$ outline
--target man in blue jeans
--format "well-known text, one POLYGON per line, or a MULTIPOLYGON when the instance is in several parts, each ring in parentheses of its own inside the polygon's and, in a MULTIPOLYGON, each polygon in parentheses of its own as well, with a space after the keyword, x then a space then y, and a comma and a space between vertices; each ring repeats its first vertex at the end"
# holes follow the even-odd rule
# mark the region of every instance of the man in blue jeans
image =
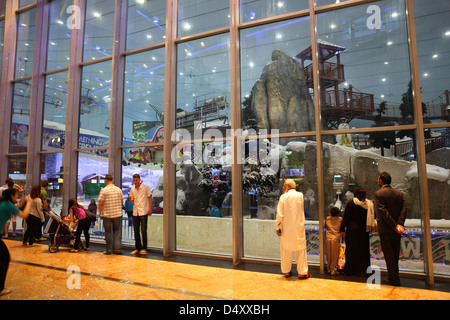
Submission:
POLYGON ((105 180, 105 187, 100 191, 98 199, 99 201, 99 215, 103 220, 105 232, 106 250, 103 254, 121 253, 121 233, 122 211, 123 195, 122 190, 113 184, 113 179, 111 175, 106 175, 105 180))
POLYGON ((133 174, 133 181, 134 185, 131 190, 129 196, 129 201, 133 203, 133 219, 135 242, 135 250, 130 254, 134 255, 143 255, 147 254, 147 226, 148 218, 152 213, 152 194, 150 188, 146 185, 141 183, 141 179, 139 174, 133 174), (142 235, 142 241, 140 240, 142 235))

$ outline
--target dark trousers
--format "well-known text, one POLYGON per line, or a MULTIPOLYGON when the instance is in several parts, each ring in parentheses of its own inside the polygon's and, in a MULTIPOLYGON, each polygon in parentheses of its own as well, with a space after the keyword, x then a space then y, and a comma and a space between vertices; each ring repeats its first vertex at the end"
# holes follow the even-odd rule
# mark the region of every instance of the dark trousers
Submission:
POLYGON ((85 239, 85 247, 89 249, 89 243, 90 239, 89 230, 91 223, 88 218, 86 218, 79 221, 77 227, 75 235, 76 235, 76 239, 74 245, 74 249, 78 250, 79 246, 81 242, 81 233, 84 233, 85 239))
POLYGON ((5 282, 8 269, 10 260, 10 255, 6 245, 5 244, 1 239, 0 241, 0 293, 4 288, 5 282))
POLYGON ((380 233, 380 241, 381 247, 385 260, 388 273, 388 277, 390 284, 395 285, 399 285, 400 283, 399 272, 399 268, 398 264, 400 249, 400 243, 401 235, 394 232, 388 232, 384 233, 380 233))
POLYGON ((137 250, 147 249, 147 229, 148 215, 143 215, 145 216, 133 216, 134 235, 135 237, 135 246, 137 250), (141 240, 141 233, 142 235, 142 243, 141 240))
POLYGON ((27 227, 23 239, 23 244, 26 244, 27 241, 31 246, 34 242, 34 239, 36 235, 41 227, 41 220, 37 217, 33 215, 29 214, 27 220, 26 218, 27 227))

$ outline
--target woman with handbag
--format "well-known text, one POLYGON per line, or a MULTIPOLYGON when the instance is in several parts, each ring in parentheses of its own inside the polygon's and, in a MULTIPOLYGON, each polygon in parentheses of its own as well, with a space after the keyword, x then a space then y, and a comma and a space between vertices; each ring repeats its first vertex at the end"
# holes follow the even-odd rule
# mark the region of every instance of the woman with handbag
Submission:
POLYGON ((77 228, 75 233, 76 239, 74 244, 74 248, 69 251, 75 253, 79 251, 78 249, 81 243, 81 234, 83 231, 85 238, 85 245, 84 250, 89 251, 89 243, 90 239, 89 230, 91 222, 88 216, 84 207, 78 204, 76 199, 70 199, 68 206, 69 210, 68 211, 68 217, 64 217, 64 221, 71 222, 75 222, 78 220, 77 228))

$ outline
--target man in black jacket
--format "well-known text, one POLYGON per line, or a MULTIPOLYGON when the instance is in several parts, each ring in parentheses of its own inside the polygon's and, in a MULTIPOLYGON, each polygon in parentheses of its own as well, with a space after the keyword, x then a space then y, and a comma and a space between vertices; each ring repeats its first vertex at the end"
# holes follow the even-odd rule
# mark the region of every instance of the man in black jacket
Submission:
POLYGON ((379 176, 378 183, 381 188, 375 193, 376 210, 378 231, 380 238, 381 248, 383 252, 388 272, 388 283, 391 285, 400 286, 399 270, 398 263, 400 248, 400 242, 401 236, 404 232, 404 224, 406 217, 407 207, 402 193, 391 186, 391 178, 390 174, 386 172, 382 172, 379 176))

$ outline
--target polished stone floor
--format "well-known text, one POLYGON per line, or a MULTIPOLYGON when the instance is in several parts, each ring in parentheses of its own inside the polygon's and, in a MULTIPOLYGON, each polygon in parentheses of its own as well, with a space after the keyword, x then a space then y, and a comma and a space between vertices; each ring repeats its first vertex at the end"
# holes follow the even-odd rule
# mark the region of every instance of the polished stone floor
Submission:
POLYGON ((376 288, 369 288, 365 279, 354 279, 344 276, 336 276, 320 275, 318 269, 310 268, 313 277, 307 280, 299 280, 294 276, 286 279, 279 273, 279 266, 272 266, 245 263, 234 268, 229 261, 220 261, 177 256, 165 259, 160 253, 150 253, 144 257, 132 257, 129 250, 124 250, 123 255, 103 255, 103 246, 91 246, 91 252, 70 253, 68 248, 62 247, 55 253, 50 253, 46 243, 37 244, 33 247, 23 247, 21 241, 13 240, 4 240, 10 251, 11 259, 5 287, 11 290, 10 294, 0 297, 0 300, 181 300, 344 300, 450 300, 450 282, 436 283, 435 287, 429 289, 422 279, 402 278, 402 288, 383 285, 376 288))

